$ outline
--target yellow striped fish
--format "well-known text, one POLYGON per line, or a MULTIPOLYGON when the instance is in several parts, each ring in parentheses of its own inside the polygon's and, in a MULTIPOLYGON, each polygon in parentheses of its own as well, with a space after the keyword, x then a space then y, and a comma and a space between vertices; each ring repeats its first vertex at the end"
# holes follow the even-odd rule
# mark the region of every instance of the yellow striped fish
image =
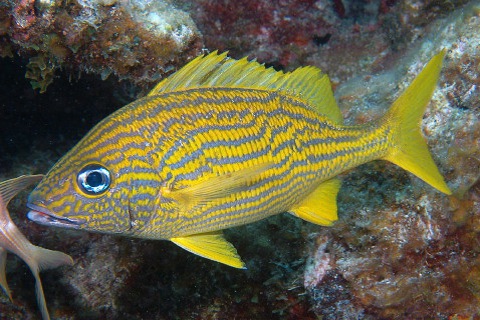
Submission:
POLYGON ((363 125, 351 126, 343 125, 340 111, 334 99, 328 77, 315 67, 300 68, 290 73, 277 72, 254 61, 229 59, 225 54, 214 53, 196 58, 174 74, 161 82, 146 96, 120 109, 99 123, 68 153, 54 166, 29 197, 29 218, 41 224, 154 239, 167 239, 195 254, 238 268, 245 267, 233 246, 222 237, 222 229, 246 224, 286 211, 305 220, 320 225, 331 225, 337 218, 336 197, 340 187, 339 174, 361 164, 378 159, 388 160, 411 172, 443 193, 451 193, 431 158, 420 130, 420 121, 437 83, 444 55, 443 51, 435 56, 381 119, 363 125))

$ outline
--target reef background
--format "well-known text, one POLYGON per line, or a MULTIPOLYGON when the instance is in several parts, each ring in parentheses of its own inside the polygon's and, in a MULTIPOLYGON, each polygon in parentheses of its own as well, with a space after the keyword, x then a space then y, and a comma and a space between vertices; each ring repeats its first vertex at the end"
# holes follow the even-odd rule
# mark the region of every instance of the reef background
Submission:
MULTIPOLYGON (((361 123, 379 117, 435 53, 444 48, 448 49, 438 88, 424 118, 423 130, 435 160, 455 195, 447 197, 400 169, 385 162, 370 163, 343 175, 343 184, 339 196, 339 221, 331 228, 318 227, 284 214, 258 223, 225 231, 227 237, 237 248, 249 269, 240 271, 195 256, 167 242, 141 240, 42 227, 26 220, 26 191, 13 200, 9 208, 14 221, 34 244, 69 253, 76 265, 43 272, 41 276, 50 313, 53 319, 398 319, 409 318, 476 319, 480 317, 480 39, 480 4, 476 1, 411 0, 241 1, 132 1, 96 0, 58 1, 13 0, 0 3, 0 176, 1 180, 29 173, 44 173, 97 122, 120 107, 142 95, 158 81, 204 50, 228 50, 233 58, 248 56, 280 70, 290 70, 303 65, 317 65, 331 77, 337 100, 348 123, 361 123)), ((0 319, 37 319, 39 315, 34 294, 34 282, 25 264, 11 254, 7 266, 7 277, 15 303, 0 293, 0 319)))

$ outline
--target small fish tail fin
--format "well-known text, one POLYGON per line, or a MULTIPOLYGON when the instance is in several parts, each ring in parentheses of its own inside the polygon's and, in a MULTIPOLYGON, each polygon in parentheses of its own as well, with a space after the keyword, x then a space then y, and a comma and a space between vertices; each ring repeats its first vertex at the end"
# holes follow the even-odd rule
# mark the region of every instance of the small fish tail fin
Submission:
POLYGON ((31 245, 33 246, 32 254, 33 252, 33 257, 38 265, 40 271, 47 269, 52 269, 64 265, 73 265, 73 261, 71 257, 64 253, 59 251, 51 250, 36 246, 31 245))
POLYGON ((425 140, 422 135, 420 124, 426 107, 430 100, 437 83, 445 53, 444 49, 441 52, 434 56, 401 96, 395 101, 383 120, 394 130, 394 140, 395 142, 388 152, 384 159, 389 161, 412 173, 438 190, 446 194, 452 194, 435 164, 429 151, 425 140))
POLYGON ((37 301, 40 310, 42 315, 42 320, 49 320, 50 318, 46 304, 43 288, 40 277, 39 272, 42 270, 53 268, 63 265, 72 265, 73 261, 71 257, 63 252, 51 250, 32 245, 31 246, 32 257, 31 260, 25 260, 34 276, 35 280, 35 284, 37 301))
POLYGON ((6 266, 7 252, 4 248, 0 247, 0 288, 1 286, 8 297, 9 297, 10 301, 12 301, 11 292, 9 288, 8 284, 6 280, 6 266))
POLYGON ((50 318, 48 310, 46 304, 43 288, 39 274, 38 270, 34 273, 32 269, 33 274, 35 278, 35 285, 36 293, 37 303, 42 315, 42 319, 45 320, 49 320, 50 318))

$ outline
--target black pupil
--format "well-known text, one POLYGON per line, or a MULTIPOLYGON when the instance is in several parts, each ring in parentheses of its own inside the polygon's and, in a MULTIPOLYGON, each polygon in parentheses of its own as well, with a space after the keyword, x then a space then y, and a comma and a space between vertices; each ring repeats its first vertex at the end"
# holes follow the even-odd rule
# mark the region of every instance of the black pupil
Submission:
POLYGON ((87 175, 86 181, 88 185, 92 187, 96 187, 102 184, 103 183, 102 174, 97 171, 93 171, 87 175))

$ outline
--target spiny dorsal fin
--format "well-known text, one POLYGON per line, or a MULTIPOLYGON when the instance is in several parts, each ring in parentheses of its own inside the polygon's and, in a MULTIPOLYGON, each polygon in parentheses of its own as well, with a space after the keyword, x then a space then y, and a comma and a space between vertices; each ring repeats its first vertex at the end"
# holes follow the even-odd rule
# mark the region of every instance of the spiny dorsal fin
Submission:
POLYGON ((208 259, 222 263, 237 268, 245 269, 245 265, 239 256, 234 246, 224 238, 220 230, 219 232, 204 233, 169 239, 174 243, 188 251, 208 259))
POLYGON ((254 60, 249 62, 246 57, 238 60, 227 57, 227 52, 220 54, 216 51, 204 56, 197 57, 175 73, 160 82, 148 95, 150 96, 165 92, 170 92, 193 88, 206 87, 246 88, 279 91, 300 98, 320 113, 339 124, 343 123, 343 118, 334 98, 329 78, 317 68, 312 66, 299 68, 291 72, 276 71, 272 68, 268 68, 254 60))

